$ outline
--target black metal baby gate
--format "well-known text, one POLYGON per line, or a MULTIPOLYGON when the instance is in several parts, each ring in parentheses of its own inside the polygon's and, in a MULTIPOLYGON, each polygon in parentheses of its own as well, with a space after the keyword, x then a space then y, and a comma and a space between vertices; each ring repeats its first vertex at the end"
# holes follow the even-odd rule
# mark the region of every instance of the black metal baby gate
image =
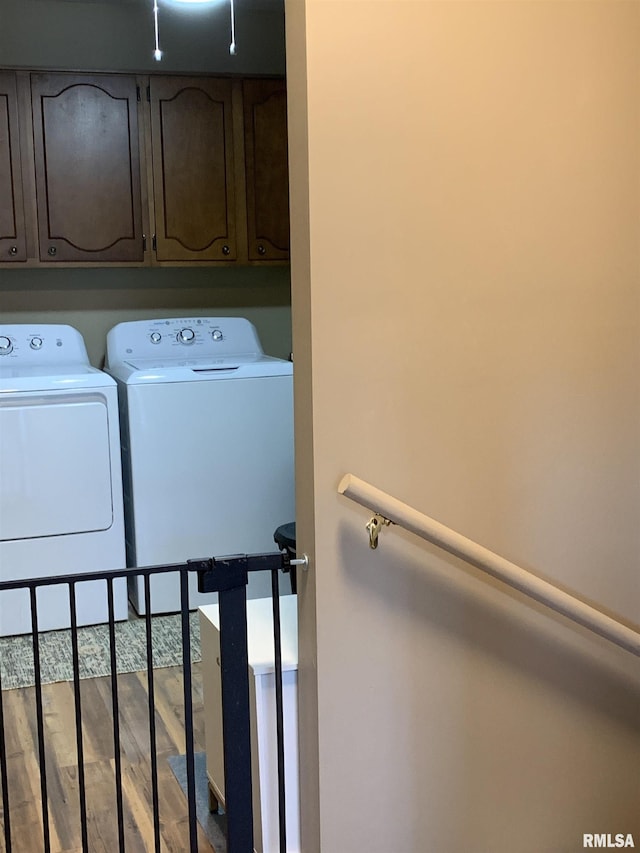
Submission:
POLYGON ((80 583, 105 581, 107 594, 113 760, 113 783, 118 852, 123 853, 129 849, 125 829, 120 720, 121 713, 116 650, 116 624, 114 608, 114 580, 134 576, 144 577, 146 662, 153 846, 143 848, 158 853, 162 850, 153 659, 153 618, 151 614, 151 577, 175 571, 180 575, 180 621, 181 625, 188 844, 180 848, 191 853, 198 853, 189 599, 189 574, 197 572, 199 592, 218 592, 220 628, 220 658, 225 789, 226 843, 227 853, 250 853, 254 850, 252 797, 246 591, 249 571, 271 571, 274 628, 279 850, 287 851, 285 802, 282 672, 279 593, 279 571, 289 569, 290 561, 286 552, 202 559, 169 565, 1 582, 0 595, 9 590, 23 590, 30 601, 38 771, 41 805, 41 837, 36 848, 32 832, 27 843, 20 835, 25 828, 12 826, 12 783, 6 747, 6 704, 0 671, 0 782, 2 790, 2 820, 0 826, 0 851, 51 852, 50 801, 47 768, 50 755, 46 737, 38 619, 37 592, 56 585, 68 585, 78 791, 81 850, 90 853, 88 830, 89 808, 86 788, 82 706, 76 589, 80 583))

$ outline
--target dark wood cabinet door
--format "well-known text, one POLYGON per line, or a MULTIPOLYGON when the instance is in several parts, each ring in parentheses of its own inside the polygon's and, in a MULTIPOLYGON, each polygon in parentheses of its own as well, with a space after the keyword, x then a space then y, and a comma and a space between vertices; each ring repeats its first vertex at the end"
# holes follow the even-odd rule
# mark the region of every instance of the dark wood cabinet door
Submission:
POLYGON ((150 89, 156 241, 156 256, 159 261, 232 261, 237 258, 233 159, 232 102, 230 80, 202 78, 150 77, 150 89))
POLYGON ((20 162, 20 149, 18 121, 16 78, 14 74, 9 72, 0 72, 0 262, 26 261, 26 242, 22 182, 20 162))
POLYGON ((264 260, 287 259, 289 255, 289 207, 286 88, 284 80, 248 79, 243 81, 248 241, 249 260, 264 260))
POLYGON ((143 260, 143 247, 137 105, 137 91, 135 78, 123 75, 31 74, 40 259, 45 261, 135 262, 143 260))

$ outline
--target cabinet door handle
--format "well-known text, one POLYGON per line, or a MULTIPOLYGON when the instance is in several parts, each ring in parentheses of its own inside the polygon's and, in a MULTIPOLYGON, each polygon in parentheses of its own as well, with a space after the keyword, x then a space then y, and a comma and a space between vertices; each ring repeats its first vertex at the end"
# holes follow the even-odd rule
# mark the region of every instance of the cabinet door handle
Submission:
POLYGON ((15 245, 10 247, 9 252, 10 255, 16 255, 18 251, 17 246, 16 247, 15 245))
POLYGON ((225 244, 225 245, 222 246, 222 253, 226 256, 228 256, 230 254, 230 250, 231 251, 229 246, 225 244))
POLYGON ((262 256, 266 254, 266 249, 264 245, 263 244, 259 244, 257 248, 258 254, 262 256))
POLYGON ((57 253, 57 248, 54 246, 50 246, 48 250, 48 254, 51 256, 55 256, 57 253))

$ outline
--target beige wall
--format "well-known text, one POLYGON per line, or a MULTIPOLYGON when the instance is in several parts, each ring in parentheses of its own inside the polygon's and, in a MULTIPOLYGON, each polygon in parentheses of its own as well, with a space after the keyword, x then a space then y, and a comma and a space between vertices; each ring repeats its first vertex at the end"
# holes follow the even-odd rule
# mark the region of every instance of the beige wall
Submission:
MULTIPOLYGON (((222 3, 187 11, 165 0, 159 1, 161 45, 165 54, 161 63, 153 61, 153 3, 141 0, 0 0, 0 67, 127 71, 171 73, 284 74, 284 27, 282 3, 253 0, 236 4, 236 57, 229 56, 229 4, 222 3)), ((118 322, 161 316, 203 315, 239 315, 248 317, 257 327, 266 352, 286 358, 291 350, 289 271, 285 266, 230 269, 203 268, 141 269, 124 268, 42 270, 0 269, 0 322, 61 322, 76 326, 84 336, 92 363, 99 365, 104 353, 106 331, 118 322)))
POLYGON ((631 1, 445 2, 290 0, 286 9, 293 225, 292 285, 296 360, 298 546, 312 556, 312 567, 301 583, 301 732, 304 853, 562 853, 581 850, 583 832, 633 832, 640 846, 640 669, 636 660, 396 529, 384 530, 378 551, 369 551, 364 528, 368 513, 335 493, 341 475, 349 470, 507 557, 639 623, 640 395, 640 4, 631 1))

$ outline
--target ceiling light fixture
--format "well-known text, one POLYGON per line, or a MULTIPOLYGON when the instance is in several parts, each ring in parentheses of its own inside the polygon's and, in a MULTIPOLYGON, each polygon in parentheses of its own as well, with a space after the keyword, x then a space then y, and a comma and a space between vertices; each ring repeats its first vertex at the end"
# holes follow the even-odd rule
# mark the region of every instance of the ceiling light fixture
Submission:
POLYGON ((162 52, 159 47, 159 39, 158 16, 158 7, 157 0, 154 0, 153 10, 154 18, 155 42, 154 59, 159 62, 162 58, 162 52))
POLYGON ((230 0, 230 8, 231 30, 231 41, 229 51, 231 55, 236 55, 235 30, 235 21, 234 0, 230 0))
MULTIPOLYGON (((160 61, 163 55, 159 45, 158 4, 157 0, 154 0, 153 10, 154 18, 155 42, 154 57, 156 61, 160 61)), ((229 0, 230 4, 230 12, 231 40, 229 48, 229 52, 232 56, 236 54, 235 29, 235 9, 234 0, 229 0)), ((210 4, 216 0, 173 0, 175 3, 187 5, 199 5, 210 4)))

